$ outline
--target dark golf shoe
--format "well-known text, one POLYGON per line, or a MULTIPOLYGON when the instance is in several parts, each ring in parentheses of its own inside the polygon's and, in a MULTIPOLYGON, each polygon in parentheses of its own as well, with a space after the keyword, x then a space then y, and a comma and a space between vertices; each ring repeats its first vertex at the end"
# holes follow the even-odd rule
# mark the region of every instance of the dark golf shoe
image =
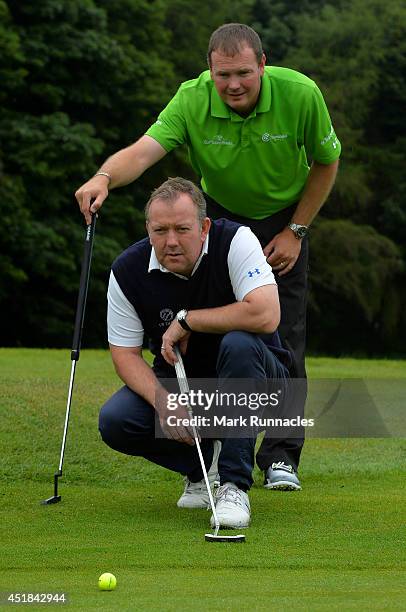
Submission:
POLYGON ((272 464, 265 473, 265 477, 264 488, 273 490, 292 491, 296 491, 301 490, 300 482, 292 466, 281 461, 272 463, 272 464))

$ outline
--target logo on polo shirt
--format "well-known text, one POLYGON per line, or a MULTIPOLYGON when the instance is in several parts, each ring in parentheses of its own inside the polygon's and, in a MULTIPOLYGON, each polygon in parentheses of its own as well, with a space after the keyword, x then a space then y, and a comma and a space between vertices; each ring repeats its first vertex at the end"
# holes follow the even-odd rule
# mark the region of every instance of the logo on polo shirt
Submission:
POLYGON ((262 136, 262 142, 278 141, 286 139, 289 136, 286 134, 270 134, 266 132, 262 136))
POLYGON ((217 135, 212 139, 207 139, 203 141, 203 144, 210 145, 208 144, 223 145, 234 145, 233 141, 227 140, 221 135, 217 135))
POLYGON ((254 275, 255 274, 259 275, 260 274, 260 270, 257 268, 256 268, 252 271, 248 271, 248 275, 251 279, 254 275))
POLYGON ((330 131, 328 135, 320 141, 320 145, 324 146, 331 141, 331 144, 334 149, 336 149, 339 143, 339 142, 335 134, 333 126, 331 125, 330 131))

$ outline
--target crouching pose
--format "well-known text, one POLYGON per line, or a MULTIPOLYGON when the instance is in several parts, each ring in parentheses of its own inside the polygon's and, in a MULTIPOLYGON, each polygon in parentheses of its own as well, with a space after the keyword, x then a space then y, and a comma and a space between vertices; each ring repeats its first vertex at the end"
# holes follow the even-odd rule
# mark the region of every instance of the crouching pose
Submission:
MULTIPOLYGON (((168 391, 160 380, 174 378, 175 344, 181 348, 187 377, 202 378, 262 380, 286 378, 289 355, 282 347, 276 330, 280 319, 278 292, 270 265, 266 261, 259 242, 249 228, 224 219, 212 221, 206 216, 206 204, 202 193, 192 182, 178 178, 168 180, 153 192, 146 206, 146 225, 149 236, 125 250, 113 263, 108 290, 108 335, 113 362, 124 386, 109 399, 101 409, 99 427, 103 441, 117 451, 146 459, 185 476, 186 485, 177 505, 184 508, 206 508, 209 502, 198 455, 190 427, 174 416, 188 416, 180 404, 175 411, 168 409, 168 391), (154 360, 152 369, 142 356, 144 333, 148 336, 154 360)), ((216 510, 222 527, 247 528, 250 521, 249 490, 253 481, 255 436, 202 439, 202 451, 211 486, 219 480, 215 495, 216 510)))

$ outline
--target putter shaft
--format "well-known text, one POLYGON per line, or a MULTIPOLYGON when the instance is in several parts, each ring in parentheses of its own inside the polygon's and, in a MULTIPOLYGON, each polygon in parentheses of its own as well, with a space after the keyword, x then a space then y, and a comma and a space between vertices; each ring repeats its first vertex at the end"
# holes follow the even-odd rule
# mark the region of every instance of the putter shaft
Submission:
POLYGON ((86 230, 85 240, 80 278, 78 298, 76 310, 71 356, 72 361, 68 395, 60 456, 58 471, 54 475, 54 494, 52 497, 42 501, 43 505, 53 504, 61 501, 61 497, 58 493, 58 479, 62 474, 63 463, 67 436, 75 373, 76 364, 79 359, 85 312, 90 273, 94 237, 97 217, 96 213, 92 213, 92 219, 86 230))
POLYGON ((62 470, 64 454, 65 450, 67 433, 68 429, 70 409, 71 405, 72 395, 75 373, 76 365, 77 361, 72 360, 70 380, 69 386, 67 403, 66 410, 64 428, 61 449, 59 465, 59 475, 62 475, 62 470))
MULTIPOLYGON (((196 447, 199 457, 204 478, 209 498, 215 524, 214 536, 217 536, 220 527, 220 523, 216 511, 213 497, 209 482, 206 468, 200 445, 199 438, 196 428, 193 424, 192 429, 196 447)), ((175 369, 180 389, 182 393, 189 394, 189 386, 181 355, 177 346, 174 349, 177 359, 175 363, 175 369)), ((190 416, 194 416, 190 407, 188 409, 190 416)))

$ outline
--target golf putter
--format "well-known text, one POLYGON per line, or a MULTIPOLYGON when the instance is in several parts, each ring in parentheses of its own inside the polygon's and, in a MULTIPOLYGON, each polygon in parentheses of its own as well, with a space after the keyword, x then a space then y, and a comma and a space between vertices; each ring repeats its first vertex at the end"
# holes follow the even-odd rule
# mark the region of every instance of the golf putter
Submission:
POLYGON ((79 358, 84 319, 88 288, 93 245, 97 215, 93 212, 91 224, 87 225, 84 248, 80 280, 72 346, 71 357, 71 370, 65 419, 58 471, 54 475, 54 495, 40 503, 46 505, 57 503, 61 501, 61 495, 58 495, 58 480, 62 475, 62 471, 66 442, 69 420, 76 365, 79 358))
MULTIPOLYGON (((214 530, 214 534, 205 534, 205 540, 209 542, 221 542, 236 543, 245 542, 245 535, 241 534, 237 535, 219 535, 220 523, 217 514, 204 460, 201 450, 198 433, 195 425, 191 425, 195 442, 207 490, 209 496, 210 504, 215 524, 214 530)), ((179 386, 181 393, 189 394, 189 386, 181 355, 177 346, 173 348, 177 358, 177 362, 175 362, 175 368, 179 386)), ((189 416, 192 417, 193 415, 190 405, 188 408, 189 416)))

